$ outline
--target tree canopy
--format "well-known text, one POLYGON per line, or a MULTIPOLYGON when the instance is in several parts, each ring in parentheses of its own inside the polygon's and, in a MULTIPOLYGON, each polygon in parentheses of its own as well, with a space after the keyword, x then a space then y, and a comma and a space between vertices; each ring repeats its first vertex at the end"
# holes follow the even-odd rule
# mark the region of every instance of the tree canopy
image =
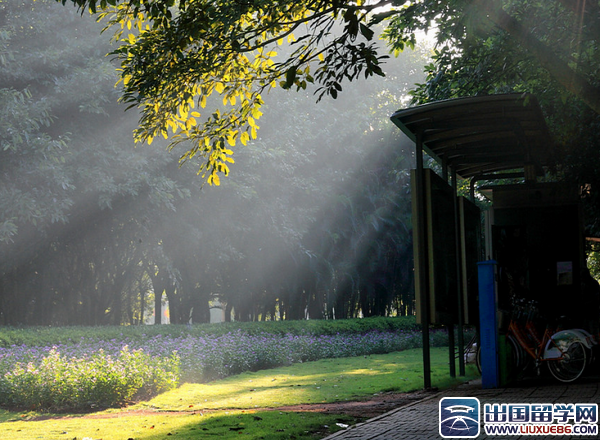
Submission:
POLYGON ((443 76, 452 96, 482 93, 480 79, 487 81, 487 90, 514 89, 516 83, 531 80, 522 76, 524 63, 530 63, 529 75, 535 68, 561 87, 562 96, 575 96, 595 113, 600 113, 600 86, 597 81, 600 60, 596 54, 600 36, 600 8, 593 2, 514 0, 312 0, 301 2, 290 0, 269 1, 263 0, 70 0, 83 10, 98 13, 115 32, 120 45, 114 52, 121 64, 122 101, 141 109, 142 115, 135 139, 150 142, 157 136, 169 138, 173 145, 189 139, 194 142, 181 158, 201 157, 201 170, 211 184, 220 184, 219 174, 228 174, 234 147, 255 138, 266 92, 275 87, 305 89, 308 83, 316 83, 318 100, 326 94, 336 99, 345 82, 384 73, 384 63, 388 52, 374 37, 374 27, 384 22, 384 36, 393 52, 414 46, 420 31, 437 31, 435 73, 417 99, 434 99, 442 94, 438 85, 443 76), (478 63, 487 51, 487 64, 478 63), (477 55, 475 63, 468 61, 473 54, 477 55))
POLYGON ((324 85, 318 93, 336 97, 344 77, 351 80, 363 75, 383 74, 379 65, 382 56, 378 56, 372 43, 373 31, 362 22, 367 12, 376 7, 356 4, 347 9, 324 1, 295 2, 291 1, 272 2, 268 1, 251 2, 207 1, 110 2, 93 0, 77 2, 80 7, 87 7, 93 12, 101 10, 100 16, 111 26, 118 28, 115 35, 121 46, 114 51, 121 63, 122 101, 141 109, 142 115, 135 139, 150 143, 158 136, 170 138, 174 144, 193 139, 193 145, 182 157, 183 161, 199 154, 206 160, 200 169, 207 174, 208 183, 219 184, 219 173, 228 174, 233 152, 230 147, 256 139, 264 92, 275 87, 305 89, 308 83, 316 81, 324 85), (278 49, 286 41, 292 48, 281 61, 277 61, 278 49), (340 36, 333 34, 339 18, 344 22, 344 29, 340 36))

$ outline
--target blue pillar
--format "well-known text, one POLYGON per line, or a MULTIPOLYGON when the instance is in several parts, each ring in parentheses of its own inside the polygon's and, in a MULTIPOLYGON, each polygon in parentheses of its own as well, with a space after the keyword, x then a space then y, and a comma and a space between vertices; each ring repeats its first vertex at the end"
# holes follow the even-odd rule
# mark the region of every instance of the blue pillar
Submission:
POLYGON ((496 388, 500 385, 500 380, 498 356, 498 333, 497 310, 497 295, 496 272, 497 265, 496 261, 490 260, 478 263, 479 302, 480 316, 480 357, 482 373, 482 384, 483 388, 496 388))

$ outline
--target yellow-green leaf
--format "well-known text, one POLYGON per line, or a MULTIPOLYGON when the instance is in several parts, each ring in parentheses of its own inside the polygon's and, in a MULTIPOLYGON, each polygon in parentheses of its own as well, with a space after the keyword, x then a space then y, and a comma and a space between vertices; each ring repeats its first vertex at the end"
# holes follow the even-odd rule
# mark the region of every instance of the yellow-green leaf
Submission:
POLYGON ((243 145, 246 146, 248 141, 250 140, 250 137, 248 133, 247 132, 243 132, 241 135, 241 136, 240 140, 243 145))

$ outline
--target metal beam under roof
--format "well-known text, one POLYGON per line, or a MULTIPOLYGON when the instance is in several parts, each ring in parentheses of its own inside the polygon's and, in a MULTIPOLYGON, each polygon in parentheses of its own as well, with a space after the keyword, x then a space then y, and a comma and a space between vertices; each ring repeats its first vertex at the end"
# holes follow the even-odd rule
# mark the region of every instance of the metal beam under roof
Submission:
POLYGON ((398 111, 391 116, 391 121, 415 142, 419 133, 425 151, 437 161, 453 168, 460 177, 467 178, 483 174, 487 175, 509 170, 524 169, 526 164, 533 165, 539 174, 543 174, 543 167, 548 164, 551 147, 550 135, 537 99, 529 94, 506 94, 452 99, 434 102, 398 111))

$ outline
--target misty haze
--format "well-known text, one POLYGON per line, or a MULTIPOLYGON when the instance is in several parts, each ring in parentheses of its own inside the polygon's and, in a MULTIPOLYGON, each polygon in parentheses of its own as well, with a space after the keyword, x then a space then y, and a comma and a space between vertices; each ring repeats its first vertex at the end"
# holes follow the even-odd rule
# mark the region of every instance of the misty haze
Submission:
POLYGON ((140 115, 117 104, 119 93, 115 63, 111 64, 109 32, 100 35, 101 26, 87 15, 51 2, 2 1, 1 99, 2 183, 0 191, 0 323, 4 325, 89 325, 159 323, 202 323, 216 320, 235 321, 341 318, 413 314, 412 243, 408 171, 413 161, 412 145, 389 123, 389 115, 406 101, 406 91, 421 79, 425 53, 408 51, 388 61, 386 77, 349 84, 336 100, 326 96, 317 104, 314 89, 297 92, 277 89, 266 96, 257 139, 236 150, 230 176, 221 178, 221 187, 208 186, 196 173, 198 167, 193 158, 180 167, 178 161, 187 146, 167 152, 166 143, 134 144, 132 134, 140 115))

